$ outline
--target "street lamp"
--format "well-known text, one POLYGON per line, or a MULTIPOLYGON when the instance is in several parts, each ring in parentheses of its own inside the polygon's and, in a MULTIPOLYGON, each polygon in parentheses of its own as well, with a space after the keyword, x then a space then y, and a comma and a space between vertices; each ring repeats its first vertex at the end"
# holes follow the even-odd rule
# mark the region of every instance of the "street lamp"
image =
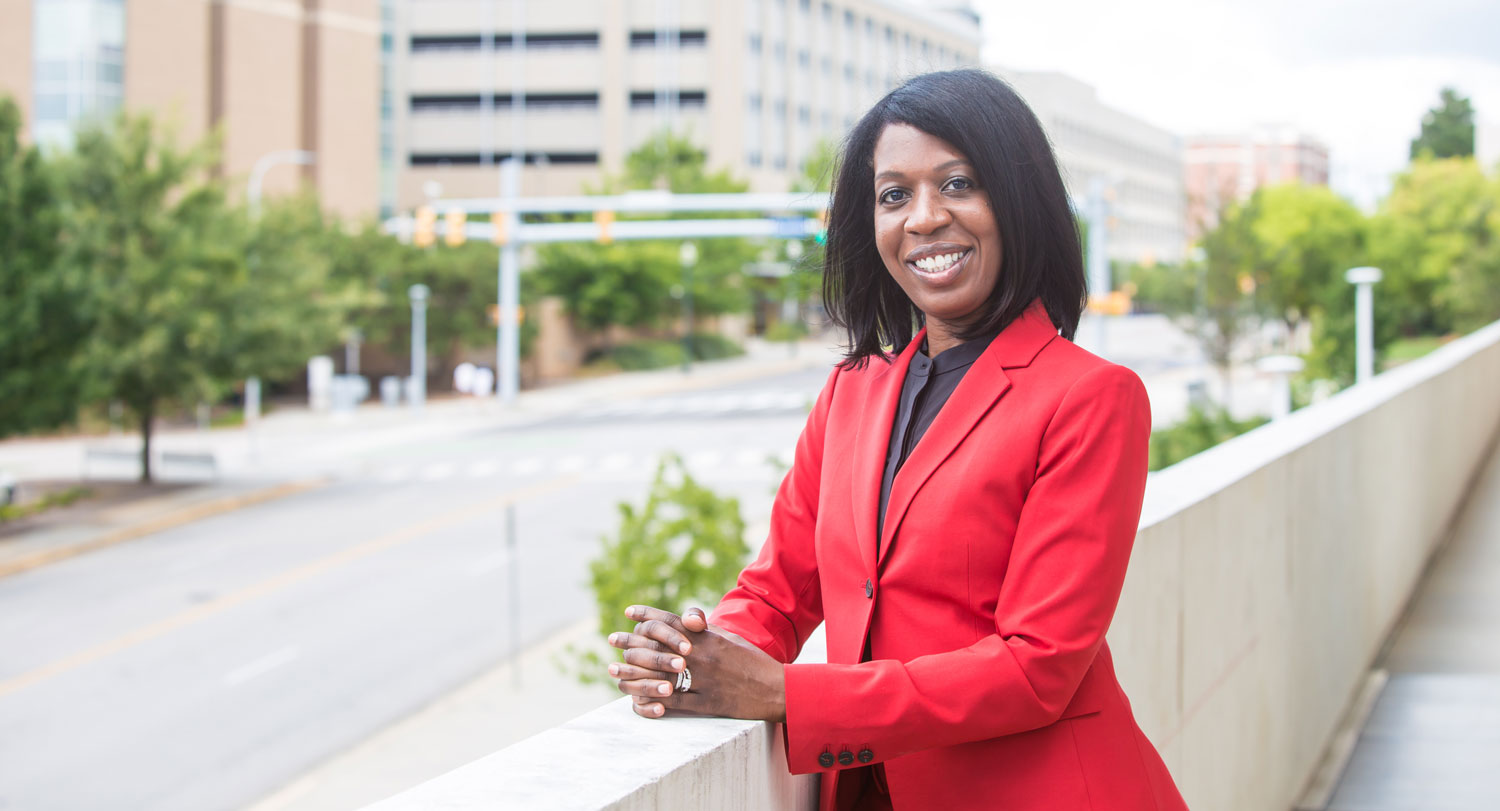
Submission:
MULTIPOLYGON (((315 153, 305 150, 281 150, 268 153, 257 160, 251 171, 247 188, 247 206, 252 219, 259 219, 264 176, 272 168, 280 164, 311 165, 315 160, 315 153)), ((244 392, 243 417, 251 438, 251 453, 253 458, 256 452, 255 431, 260 417, 261 387, 258 376, 251 376, 246 380, 244 392)), ((253 271, 253 263, 248 270, 253 271)))
POLYGON ((426 358, 425 353, 425 318, 429 289, 426 285, 418 283, 410 286, 408 290, 412 313, 411 342, 411 379, 409 400, 414 411, 422 411, 425 401, 426 358))
POLYGON ((1346 281, 1356 286, 1356 383, 1363 383, 1372 377, 1374 372, 1373 292, 1372 286, 1382 280, 1382 271, 1375 267, 1363 266, 1350 269, 1345 274, 1346 281))
POLYGON ((698 258, 698 250, 694 242, 685 241, 681 244, 679 257, 683 270, 683 299, 685 324, 683 341, 684 353, 682 370, 686 373, 691 370, 693 316, 692 269, 698 258))

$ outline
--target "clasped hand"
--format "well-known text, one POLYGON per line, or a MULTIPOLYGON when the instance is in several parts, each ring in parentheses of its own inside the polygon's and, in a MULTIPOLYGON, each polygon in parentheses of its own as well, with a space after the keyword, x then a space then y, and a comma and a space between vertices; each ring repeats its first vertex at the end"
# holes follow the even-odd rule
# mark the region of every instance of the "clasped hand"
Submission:
POLYGON ((701 609, 690 608, 681 616, 654 607, 635 605, 626 609, 626 616, 638 621, 633 633, 619 632, 610 635, 609 644, 624 651, 624 662, 609 665, 609 675, 619 680, 619 690, 633 697, 633 710, 642 717, 659 718, 671 713, 721 716, 754 720, 785 721, 784 669, 780 662, 733 633, 709 624, 701 609), (691 686, 688 692, 676 691, 677 676, 685 667, 691 669, 691 686))

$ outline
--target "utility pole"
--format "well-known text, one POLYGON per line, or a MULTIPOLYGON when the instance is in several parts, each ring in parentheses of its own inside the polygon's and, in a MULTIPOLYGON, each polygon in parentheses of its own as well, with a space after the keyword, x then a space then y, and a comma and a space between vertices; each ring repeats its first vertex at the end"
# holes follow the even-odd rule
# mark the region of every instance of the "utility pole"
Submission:
POLYGON ((426 361, 426 338, 425 319, 429 289, 426 285, 418 283, 410 286, 408 291, 412 310, 411 345, 411 381, 410 400, 413 411, 422 412, 425 403, 426 361))
POLYGON ((1382 271, 1378 268, 1365 266, 1349 269, 1345 275, 1346 281, 1356 287, 1356 383, 1364 383, 1374 375, 1373 289, 1373 285, 1382 279, 1382 271))

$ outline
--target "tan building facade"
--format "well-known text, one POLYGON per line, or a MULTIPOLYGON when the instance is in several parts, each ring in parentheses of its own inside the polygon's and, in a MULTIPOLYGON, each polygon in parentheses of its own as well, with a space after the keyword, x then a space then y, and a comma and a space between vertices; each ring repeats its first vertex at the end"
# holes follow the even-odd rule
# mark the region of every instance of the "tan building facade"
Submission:
POLYGON ((1095 183, 1107 202, 1110 223, 1107 253, 1111 260, 1146 263, 1182 261, 1185 251, 1182 143, 1176 135, 1101 102, 1094 88, 1066 74, 998 69, 994 71, 1013 85, 1038 117, 1053 144, 1065 182, 1077 208, 1082 209, 1095 183))
POLYGON ((1311 185, 1328 185, 1330 164, 1328 147, 1307 134, 1288 127, 1262 127, 1250 132, 1226 135, 1200 135, 1186 139, 1184 155, 1188 210, 1187 233, 1194 239, 1216 224, 1218 212, 1228 203, 1246 199, 1260 186, 1295 181, 1311 185))
POLYGON ((572 194, 622 170, 626 155, 664 127, 687 136, 706 150, 710 169, 726 169, 764 191, 786 189, 820 139, 837 140, 874 100, 909 74, 976 64, 981 41, 978 15, 933 4, 874 0, 579 0, 561 4, 512 0, 408 0, 398 4, 394 26, 396 77, 393 120, 399 180, 393 207, 408 210, 434 195, 452 197, 496 195, 499 160, 524 153, 523 194, 572 194))
POLYGON ((363 0, 0 0, 0 91, 20 100, 32 140, 65 145, 78 125, 119 108, 152 113, 173 129, 180 144, 193 143, 217 128, 222 134, 222 171, 235 188, 243 189, 257 160, 271 152, 302 149, 315 155, 311 166, 278 166, 265 174, 263 190, 267 197, 295 190, 303 180, 310 183, 328 209, 346 216, 374 215, 378 202, 380 1, 363 0))

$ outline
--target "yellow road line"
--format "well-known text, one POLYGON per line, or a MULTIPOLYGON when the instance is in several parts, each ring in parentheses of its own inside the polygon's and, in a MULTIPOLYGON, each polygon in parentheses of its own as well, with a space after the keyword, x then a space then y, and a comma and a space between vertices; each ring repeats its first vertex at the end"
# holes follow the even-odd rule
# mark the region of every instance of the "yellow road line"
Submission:
POLYGON ((355 561, 417 539, 431 533, 475 518, 506 504, 522 502, 566 487, 578 481, 579 475, 567 475, 483 501, 460 511, 446 514, 399 529, 257 582, 208 602, 129 632, 97 645, 0 683, 0 699, 47 679, 99 660, 196 623, 214 615, 322 574, 355 561))

